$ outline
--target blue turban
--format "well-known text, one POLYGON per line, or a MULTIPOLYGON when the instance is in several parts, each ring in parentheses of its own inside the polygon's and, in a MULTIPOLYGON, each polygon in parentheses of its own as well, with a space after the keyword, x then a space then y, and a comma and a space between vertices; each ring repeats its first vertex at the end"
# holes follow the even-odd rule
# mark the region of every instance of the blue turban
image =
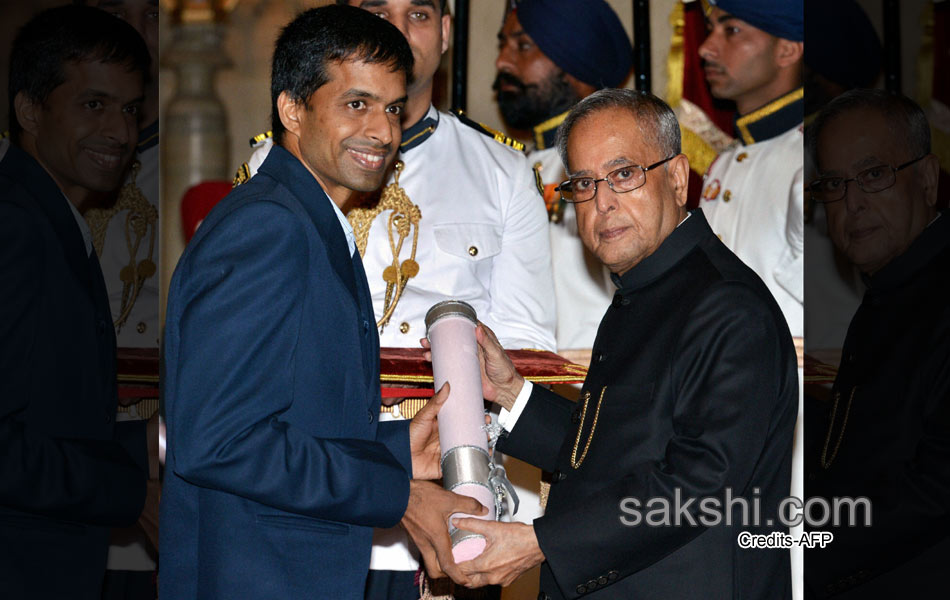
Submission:
POLYGON ((793 41, 803 41, 804 35, 803 0, 709 0, 709 3, 763 31, 777 37, 793 41))
POLYGON ((598 88, 619 86, 630 72, 632 65, 632 45, 617 15, 604 0, 522 0, 516 4, 517 17, 524 31, 528 34, 543 53, 557 66, 580 81, 598 88))

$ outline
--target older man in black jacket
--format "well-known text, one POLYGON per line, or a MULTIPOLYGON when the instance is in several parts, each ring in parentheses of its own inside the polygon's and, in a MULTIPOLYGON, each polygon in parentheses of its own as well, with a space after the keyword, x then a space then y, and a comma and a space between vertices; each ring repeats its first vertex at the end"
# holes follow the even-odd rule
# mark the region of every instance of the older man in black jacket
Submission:
POLYGON ((507 583, 542 561, 540 598, 656 599, 697 598, 788 598, 791 594, 788 549, 742 549, 737 538, 741 532, 764 534, 779 532, 778 506, 789 491, 792 438, 798 399, 795 350, 782 313, 762 281, 715 237, 700 210, 685 212, 688 160, 681 154, 678 124, 668 106, 653 96, 626 90, 601 90, 576 105, 559 131, 559 149, 570 179, 559 186, 564 199, 575 203, 582 241, 609 267, 618 290, 598 329, 592 364, 577 405, 522 379, 507 360, 488 328, 479 327, 485 396, 504 407, 501 422, 509 433, 498 448, 555 474, 545 515, 530 525, 459 519, 459 527, 487 535, 489 544, 482 556, 459 566, 477 583, 507 583), (759 504, 759 524, 753 509, 745 516, 736 496, 759 504), (665 516, 650 510, 670 506, 665 516))

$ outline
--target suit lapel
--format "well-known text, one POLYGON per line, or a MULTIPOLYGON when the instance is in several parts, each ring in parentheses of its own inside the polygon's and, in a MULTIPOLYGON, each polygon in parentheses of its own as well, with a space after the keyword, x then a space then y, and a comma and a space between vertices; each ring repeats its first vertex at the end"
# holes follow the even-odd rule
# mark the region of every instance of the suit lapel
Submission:
POLYGON ((35 204, 48 219, 61 243, 65 261, 84 289, 95 299, 93 292, 94 283, 80 230, 71 211, 67 205, 68 201, 45 169, 32 157, 12 144, 0 164, 0 176, 19 184, 28 190, 35 204))
POLYGON ((329 203, 331 201, 310 172, 301 164, 299 160, 282 147, 275 144, 259 170, 287 187, 305 209, 325 242, 328 256, 331 266, 349 291, 355 303, 359 304, 356 280, 346 239, 336 215, 329 203))

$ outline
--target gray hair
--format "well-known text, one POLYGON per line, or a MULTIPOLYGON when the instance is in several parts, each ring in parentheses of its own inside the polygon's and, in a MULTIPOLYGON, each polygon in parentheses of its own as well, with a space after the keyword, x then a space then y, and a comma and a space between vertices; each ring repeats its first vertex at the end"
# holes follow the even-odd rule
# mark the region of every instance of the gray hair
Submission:
POLYGON ((593 113, 610 108, 620 108, 628 110, 636 119, 640 134, 659 150, 661 158, 681 154, 681 136, 679 124, 673 111, 663 100, 649 93, 625 89, 616 89, 606 88, 593 93, 576 104, 558 128, 556 146, 562 162, 567 169, 568 161, 567 148, 569 135, 576 124, 593 113))
POLYGON ((806 128, 805 142, 806 150, 816 166, 820 168, 818 152, 818 140, 824 128, 831 122, 841 115, 863 109, 875 110, 885 118, 895 143, 903 143, 912 155, 911 159, 931 153, 931 133, 927 118, 920 106, 906 96, 877 89, 852 89, 838 96, 823 107, 811 125, 806 128))

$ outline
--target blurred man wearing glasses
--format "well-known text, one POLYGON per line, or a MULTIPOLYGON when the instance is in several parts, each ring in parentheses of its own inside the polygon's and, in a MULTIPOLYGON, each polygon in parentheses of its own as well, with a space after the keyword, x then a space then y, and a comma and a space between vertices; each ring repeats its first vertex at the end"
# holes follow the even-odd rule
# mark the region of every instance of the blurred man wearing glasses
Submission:
POLYGON ((950 360, 950 219, 936 209, 939 162, 931 150, 929 123, 923 111, 911 99, 879 90, 853 90, 828 103, 809 128, 807 144, 818 170, 818 178, 808 187, 814 201, 824 204, 831 238, 840 251, 861 271, 867 290, 848 330, 830 401, 810 403, 806 411, 807 491, 808 496, 869 497, 873 508, 872 527, 833 527, 834 543, 824 550, 813 550, 806 561, 805 582, 813 597, 828 597, 847 592, 849 598, 936 597, 947 592, 944 573, 950 541, 950 461, 946 460, 950 437, 950 360))
POLYGON ((798 394, 794 346, 782 313, 763 282, 715 237, 701 210, 685 210, 689 165, 681 151, 679 126, 671 108, 653 95, 610 89, 596 92, 576 105, 560 127, 557 146, 570 178, 558 186, 564 201, 574 203, 583 244, 609 268, 618 290, 594 341, 592 363, 578 404, 524 381, 507 359, 490 330, 483 325, 476 331, 483 360, 484 396, 504 407, 498 420, 509 434, 498 445, 503 451, 554 473, 546 514, 529 525, 460 519, 458 526, 487 536, 487 549, 478 558, 458 565, 474 584, 511 582, 526 570, 541 563, 541 599, 563 599, 589 595, 599 599, 788 598, 791 590, 788 549, 742 549, 736 545, 740 530, 763 535, 781 530, 771 522, 789 489, 792 439, 798 394), (625 514, 621 506, 644 506, 659 499, 673 507, 676 498, 695 498, 682 517, 662 525, 625 514), (758 496, 764 523, 745 525, 734 505, 721 500, 729 496, 758 496), (715 524, 696 519, 700 497, 717 499, 733 525, 715 524))

